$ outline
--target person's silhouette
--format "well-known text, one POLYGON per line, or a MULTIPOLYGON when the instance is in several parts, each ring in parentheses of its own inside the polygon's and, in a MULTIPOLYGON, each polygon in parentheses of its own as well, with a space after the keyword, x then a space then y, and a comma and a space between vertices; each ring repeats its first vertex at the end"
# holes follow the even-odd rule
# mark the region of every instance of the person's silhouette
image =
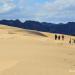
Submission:
POLYGON ((75 39, 73 40, 74 42, 75 44, 75 39))
POLYGON ((71 44, 72 42, 70 37, 69 43, 71 44))
POLYGON ((64 35, 62 35, 62 40, 64 40, 64 35))
POLYGON ((57 40, 57 35, 55 33, 55 40, 57 40))
POLYGON ((60 40, 60 34, 58 37, 58 40, 60 40))

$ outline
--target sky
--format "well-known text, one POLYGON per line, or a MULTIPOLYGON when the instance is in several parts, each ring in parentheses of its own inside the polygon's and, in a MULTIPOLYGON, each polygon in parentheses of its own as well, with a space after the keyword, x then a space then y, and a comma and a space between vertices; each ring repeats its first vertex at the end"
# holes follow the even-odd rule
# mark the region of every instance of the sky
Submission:
POLYGON ((7 20, 11 20, 11 19, 13 20, 18 19, 22 21, 23 22, 26 20, 31 20, 43 22, 47 22, 58 23, 75 22, 75 0, 0 0, 0 20, 7 19, 7 20))

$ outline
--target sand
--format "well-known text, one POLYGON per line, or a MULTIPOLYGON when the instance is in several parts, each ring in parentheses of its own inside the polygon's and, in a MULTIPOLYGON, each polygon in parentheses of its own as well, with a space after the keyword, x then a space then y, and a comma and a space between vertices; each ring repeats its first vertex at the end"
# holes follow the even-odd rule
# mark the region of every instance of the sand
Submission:
MULTIPOLYGON (((75 75, 75 44, 71 44, 71 46, 68 42, 70 38, 70 37, 75 38, 75 37, 71 36, 69 36, 65 35, 65 39, 64 41, 54 40, 54 34, 50 33, 41 32, 29 30, 25 30, 18 28, 6 26, 0 26, 0 75, 75 75)), ((60 35, 59 33, 58 35, 60 35)))

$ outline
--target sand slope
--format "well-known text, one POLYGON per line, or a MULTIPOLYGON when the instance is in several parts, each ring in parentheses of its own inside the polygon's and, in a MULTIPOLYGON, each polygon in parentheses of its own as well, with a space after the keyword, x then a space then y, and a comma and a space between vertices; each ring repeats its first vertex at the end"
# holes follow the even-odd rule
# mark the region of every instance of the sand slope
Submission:
MULTIPOLYGON (((65 35, 65 41, 55 41, 54 38, 54 34, 47 33, 43 32, 39 32, 35 31, 25 30, 17 28, 5 26, 0 26, 0 75, 75 75, 75 45, 73 44, 71 45, 68 43, 69 39, 71 36, 69 36, 65 35)), ((74 38, 73 36, 72 38, 74 38)))

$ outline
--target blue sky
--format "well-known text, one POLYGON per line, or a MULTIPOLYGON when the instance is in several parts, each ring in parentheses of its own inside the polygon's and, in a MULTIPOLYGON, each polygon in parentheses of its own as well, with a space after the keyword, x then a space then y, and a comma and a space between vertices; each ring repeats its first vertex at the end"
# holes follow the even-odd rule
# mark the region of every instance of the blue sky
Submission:
POLYGON ((43 22, 51 22, 58 23, 62 22, 66 23, 64 22, 70 22, 68 21, 73 22, 71 21, 75 22, 75 0, 0 0, 0 19, 3 20, 1 19, 6 19, 10 20, 11 19, 15 20, 16 19, 20 19, 22 21, 29 20, 33 20, 43 22))

